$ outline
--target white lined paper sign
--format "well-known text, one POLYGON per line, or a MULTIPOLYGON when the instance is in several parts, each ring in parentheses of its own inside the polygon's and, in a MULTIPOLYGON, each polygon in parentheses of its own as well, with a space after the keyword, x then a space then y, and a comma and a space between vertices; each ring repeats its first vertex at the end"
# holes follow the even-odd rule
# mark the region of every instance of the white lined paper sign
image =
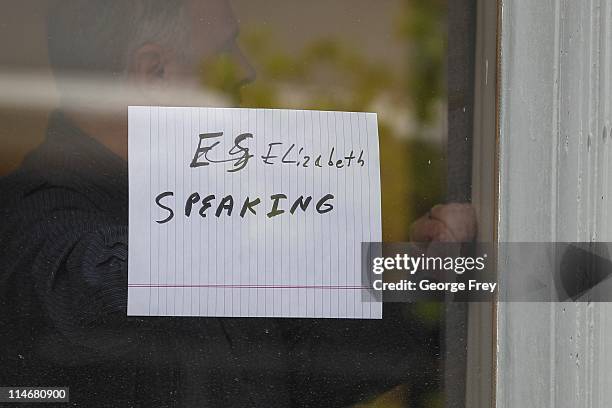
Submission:
POLYGON ((371 113, 262 109, 161 107, 129 107, 129 222, 128 315, 177 316, 358 318, 382 318, 382 304, 373 300, 361 281, 361 242, 381 241, 381 220, 378 134, 376 114, 371 113))

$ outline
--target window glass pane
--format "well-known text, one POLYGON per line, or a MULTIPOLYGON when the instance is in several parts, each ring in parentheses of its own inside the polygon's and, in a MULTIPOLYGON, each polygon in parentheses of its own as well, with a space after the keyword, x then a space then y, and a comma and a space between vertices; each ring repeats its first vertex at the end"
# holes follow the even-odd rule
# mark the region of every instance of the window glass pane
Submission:
POLYGON ((127 282, 127 105, 140 105, 310 109, 377 113, 381 162, 383 241, 410 241, 411 226, 435 205, 446 201, 446 82, 447 1, 401 0, 295 0, 73 1, 46 2, 29 0, 2 4, 0 31, 0 175, 0 206, 7 221, 0 229, 0 326, 0 378, 3 385, 69 386, 71 401, 87 406, 336 406, 441 407, 444 399, 441 349, 443 344, 444 304, 439 302, 385 304, 383 320, 231 318, 127 317, 125 309, 127 282), (97 175, 87 181, 84 173, 97 175))

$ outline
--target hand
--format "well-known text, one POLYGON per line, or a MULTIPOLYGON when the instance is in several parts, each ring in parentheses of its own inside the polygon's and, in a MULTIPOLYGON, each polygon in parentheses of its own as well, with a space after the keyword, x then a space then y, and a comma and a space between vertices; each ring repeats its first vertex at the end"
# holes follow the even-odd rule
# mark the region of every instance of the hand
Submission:
POLYGON ((412 224, 410 232, 410 240, 413 242, 429 242, 433 241, 444 242, 469 242, 475 239, 477 231, 476 214, 471 204, 465 203, 453 203, 449 204, 439 204, 435 206, 425 215, 421 217, 412 224))

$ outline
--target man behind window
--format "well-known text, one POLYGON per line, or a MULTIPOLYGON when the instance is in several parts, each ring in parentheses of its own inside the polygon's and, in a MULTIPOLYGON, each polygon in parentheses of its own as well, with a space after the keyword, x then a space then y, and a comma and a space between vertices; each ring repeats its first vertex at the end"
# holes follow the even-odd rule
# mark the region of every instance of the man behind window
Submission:
MULTIPOLYGON (((126 316, 127 282, 127 180, 127 105, 180 104, 170 101, 176 90, 199 90, 200 66, 220 56, 232 60, 236 73, 235 89, 254 78, 253 70, 236 44, 238 28, 229 5, 223 0, 192 1, 142 0, 125 1, 63 0, 51 6, 48 21, 49 57, 61 96, 61 109, 51 114, 45 142, 28 155, 19 170, 0 181, 0 209, 3 222, 0 226, 0 298, 2 302, 2 384, 7 385, 71 386, 71 401, 83 406, 341 406, 363 400, 407 381, 412 372, 430 373, 428 378, 435 378, 435 368, 418 366, 418 355, 425 350, 414 331, 399 325, 391 313, 382 322, 203 318, 138 318, 126 316), (96 89, 108 96, 97 84, 109 84, 116 95, 111 105, 97 99, 96 89), (78 85, 84 79, 93 85, 85 95, 78 85)), ((415 224, 414 233, 418 240, 453 239, 468 233, 448 222, 458 207, 442 206, 415 224)))

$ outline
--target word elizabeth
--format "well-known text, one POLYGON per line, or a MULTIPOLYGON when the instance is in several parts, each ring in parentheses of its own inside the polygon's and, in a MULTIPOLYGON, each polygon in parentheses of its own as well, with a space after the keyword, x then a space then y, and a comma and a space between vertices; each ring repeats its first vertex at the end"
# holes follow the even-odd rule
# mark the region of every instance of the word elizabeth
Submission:
MULTIPOLYGON (((328 154, 310 154, 304 151, 304 147, 297 147, 295 143, 288 146, 281 142, 268 143, 266 154, 261 156, 262 163, 266 165, 293 165, 301 168, 314 167, 333 167, 339 169, 347 167, 361 167, 365 166, 364 151, 351 150, 345 154, 339 154, 333 146, 328 154)), ((223 137, 223 132, 199 134, 198 144, 189 166, 195 168, 222 163, 233 163, 231 168, 226 172, 233 173, 245 168, 250 160, 255 157, 250 148, 242 143, 255 137, 252 133, 243 133, 234 138, 234 143, 228 151, 226 156, 221 155, 217 152, 211 153, 221 143, 218 139, 223 137)))
MULTIPOLYGON (((274 194, 270 196, 270 205, 269 210, 266 214, 267 218, 272 218, 288 212, 292 215, 299 209, 303 212, 307 211, 313 199, 311 196, 300 196, 292 202, 290 207, 283 207, 282 201, 287 199, 286 194, 274 194)), ((216 197, 213 193, 202 198, 199 193, 194 192, 186 199, 184 209, 185 217, 191 217, 193 210, 197 209, 199 216, 205 219, 209 214, 206 212, 212 207, 216 197)), ((155 199, 156 204, 168 213, 165 219, 155 221, 161 224, 167 223, 174 218, 174 210, 171 203, 174 194, 171 190, 159 194, 155 199)), ((225 195, 218 203, 213 211, 214 216, 218 218, 224 213, 229 217, 234 213, 235 201, 233 195, 225 195)), ((252 215, 256 215, 262 201, 258 196, 253 199, 246 197, 240 206, 239 216, 243 219, 249 211, 252 215)), ((326 194, 313 205, 316 212, 322 214, 329 212, 333 210, 333 206, 331 202, 335 197, 331 194, 326 194)))

